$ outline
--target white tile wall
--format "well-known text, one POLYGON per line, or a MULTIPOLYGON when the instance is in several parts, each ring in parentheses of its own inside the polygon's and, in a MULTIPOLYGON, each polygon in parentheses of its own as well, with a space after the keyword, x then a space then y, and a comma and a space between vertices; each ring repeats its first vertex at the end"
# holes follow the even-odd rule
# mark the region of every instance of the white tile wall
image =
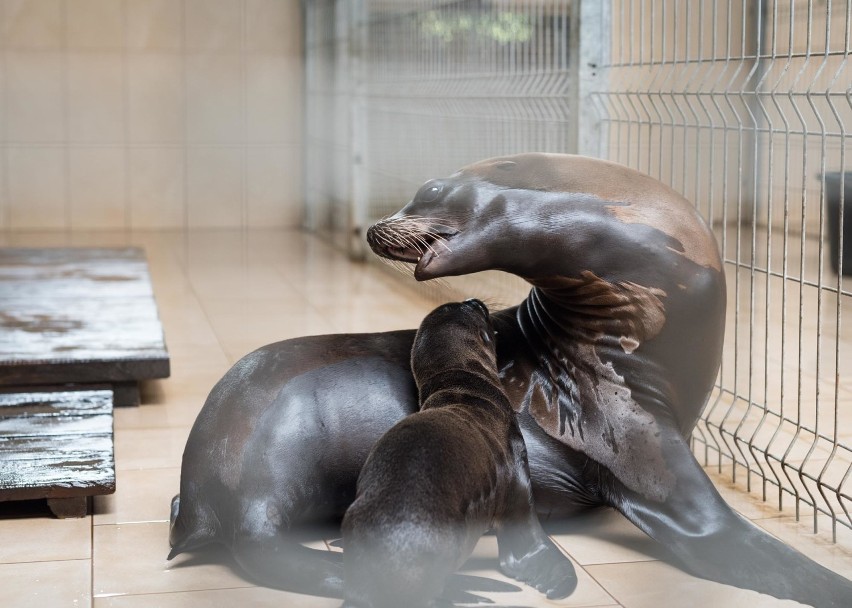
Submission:
POLYGON ((288 24, 292 18, 292 11, 287 2, 279 0, 246 0, 246 44, 249 52, 269 53, 275 55, 291 55, 299 53, 300 39, 288 24), (282 31, 289 35, 282 36, 282 31))
POLYGON ((185 220, 184 197, 185 171, 185 151, 181 146, 168 147, 131 148, 129 162, 129 180, 131 208, 130 213, 130 221, 132 226, 144 229, 167 228, 184 225, 185 220))
POLYGON ((59 50, 63 48, 63 23, 64 0, 4 0, 4 18, 6 30, 0 39, 4 40, 7 48, 16 49, 40 49, 59 50))
POLYGON ((243 150, 236 147, 196 147, 189 150, 187 171, 189 208, 188 219, 190 228, 218 228, 242 225, 244 219, 244 207, 238 203, 242 200, 242 176, 243 150))
POLYGON ((299 76, 300 64, 283 56, 257 55, 247 64, 246 87, 247 118, 246 131, 248 141, 260 143, 298 143, 300 123, 296 117, 301 115, 301 99, 293 94, 294 84, 299 76))
POLYGON ((183 7, 182 2, 174 0, 125 0, 126 12, 126 40, 128 49, 134 51, 156 51, 160 52, 169 51, 176 52, 181 50, 183 45, 183 7))
POLYGON ((67 17, 67 48, 74 50, 114 50, 121 49, 124 45, 123 9, 121 0, 71 0, 71 3, 66 5, 67 17))
POLYGON ((67 218, 66 155, 65 150, 59 147, 12 147, 7 150, 7 186, 10 205, 9 210, 9 229, 63 228, 67 227, 67 218))
POLYGON ((12 51, 6 53, 5 60, 7 72, 5 82, 5 135, 9 143, 58 143, 64 141, 66 125, 64 103, 63 54, 54 51, 32 53, 12 51))
POLYGON ((187 135, 189 143, 240 143, 243 130, 243 120, 242 103, 243 95, 242 78, 242 62, 239 54, 193 54, 186 57, 186 74, 187 106, 194 110, 187 115, 187 135))
POLYGON ((184 0, 186 9, 186 47, 189 52, 216 52, 237 53, 241 51, 243 27, 242 22, 244 3, 231 0, 184 0))
POLYGON ((120 54, 103 52, 70 52, 67 57, 67 108, 69 143, 98 143, 111 144, 124 143, 124 63, 120 54))
POLYGON ((302 59, 300 10, 298 0, 0 0, 0 229, 197 228, 299 225, 301 218, 302 59))
POLYGON ((302 150, 300 146, 283 146, 258 147, 248 151, 246 160, 247 174, 248 225, 252 227, 260 227, 297 224, 300 220, 298 213, 302 196, 300 183, 293 181, 291 175, 302 173, 302 150))
POLYGON ((127 59, 127 106, 128 134, 130 143, 178 143, 183 141, 185 132, 184 111, 184 93, 183 60, 181 56, 175 54, 145 53, 129 55, 127 59))
POLYGON ((125 160, 126 148, 117 146, 108 147, 71 147, 68 152, 69 169, 70 229, 79 229, 125 227, 128 210, 125 200, 125 160))

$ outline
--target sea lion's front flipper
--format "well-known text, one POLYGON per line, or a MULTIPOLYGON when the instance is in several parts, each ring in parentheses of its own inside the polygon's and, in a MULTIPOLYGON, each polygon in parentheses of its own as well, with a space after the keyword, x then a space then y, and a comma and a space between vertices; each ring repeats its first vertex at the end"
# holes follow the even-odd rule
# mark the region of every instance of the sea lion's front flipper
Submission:
POLYGON ((527 455, 523 439, 518 431, 513 444, 516 462, 516 475, 514 487, 509 493, 507 508, 496 530, 501 570, 506 575, 531 585, 551 599, 567 598, 575 589, 577 584, 576 572, 569 558, 560 551, 547 536, 541 527, 533 505, 527 455))
MULTIPOLYGON (((818 564, 770 535, 741 516, 726 504, 673 424, 661 426, 660 440, 666 463, 676 480, 662 503, 629 489, 612 476, 602 482, 607 500, 637 526, 670 550, 685 569, 698 577, 812 605, 819 608, 852 606, 852 582, 818 564)), ((649 477, 660 472, 648 471, 649 477)))

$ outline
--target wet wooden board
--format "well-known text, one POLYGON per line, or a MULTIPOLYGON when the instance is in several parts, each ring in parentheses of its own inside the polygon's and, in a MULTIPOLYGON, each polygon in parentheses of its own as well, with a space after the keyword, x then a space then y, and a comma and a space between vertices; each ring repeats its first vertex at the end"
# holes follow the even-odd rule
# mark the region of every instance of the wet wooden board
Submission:
POLYGON ((78 248, 32 249, 0 249, 0 386, 76 383, 80 384, 134 382, 169 376, 169 360, 153 294, 144 253, 139 248, 78 248))
POLYGON ((62 391, 0 392, 0 501, 46 498, 53 512, 60 517, 83 516, 86 511, 86 497, 113 493, 115 489, 112 392, 108 390, 66 390, 62 391))

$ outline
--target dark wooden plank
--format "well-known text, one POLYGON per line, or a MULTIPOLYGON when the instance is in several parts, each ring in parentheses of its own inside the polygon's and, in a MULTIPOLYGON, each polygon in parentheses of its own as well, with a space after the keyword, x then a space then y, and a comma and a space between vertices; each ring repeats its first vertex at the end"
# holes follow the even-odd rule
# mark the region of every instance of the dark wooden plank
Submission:
POLYGON ((67 383, 88 384, 103 382, 117 383, 167 377, 170 373, 168 356, 143 252, 135 248, 119 249, 0 249, 0 386, 67 383))
POLYGON ((47 417, 37 416, 0 419, 0 439, 6 439, 16 437, 35 437, 73 435, 87 435, 100 434, 111 431, 113 417, 111 413, 95 416, 51 416, 47 417))
MULTIPOLYGON (((45 498, 62 499, 112 493, 115 488, 112 394, 109 390, 65 390, 56 392, 34 391, 23 393, 0 393, 0 501, 45 498)), ((79 516, 81 501, 57 502, 54 511, 58 516, 79 516)))
POLYGON ((105 456, 97 459, 82 461, 65 461, 58 457, 54 460, 30 460, 0 461, 0 501, 11 500, 25 500, 39 498, 82 496, 109 494, 115 492, 114 458, 105 456))
POLYGON ((0 391, 0 418, 42 415, 72 415, 95 414, 108 414, 112 412, 112 394, 110 390, 39 390, 7 392, 0 391))
POLYGON ((112 432, 99 435, 51 435, 35 437, 5 437, 0 440, 0 461, 35 460, 48 460, 55 459, 58 453, 72 461, 84 462, 92 459, 98 455, 112 452, 114 443, 112 432))

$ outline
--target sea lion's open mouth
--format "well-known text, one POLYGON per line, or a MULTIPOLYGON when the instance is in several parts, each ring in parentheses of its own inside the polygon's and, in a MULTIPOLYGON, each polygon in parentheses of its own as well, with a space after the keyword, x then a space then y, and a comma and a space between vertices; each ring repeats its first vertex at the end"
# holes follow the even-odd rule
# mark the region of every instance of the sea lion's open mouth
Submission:
POLYGON ((380 220, 367 231, 367 240, 374 253, 386 259, 416 264, 419 269, 425 268, 435 257, 451 250, 448 241, 459 232, 450 226, 435 223, 423 218, 403 217, 380 220))

